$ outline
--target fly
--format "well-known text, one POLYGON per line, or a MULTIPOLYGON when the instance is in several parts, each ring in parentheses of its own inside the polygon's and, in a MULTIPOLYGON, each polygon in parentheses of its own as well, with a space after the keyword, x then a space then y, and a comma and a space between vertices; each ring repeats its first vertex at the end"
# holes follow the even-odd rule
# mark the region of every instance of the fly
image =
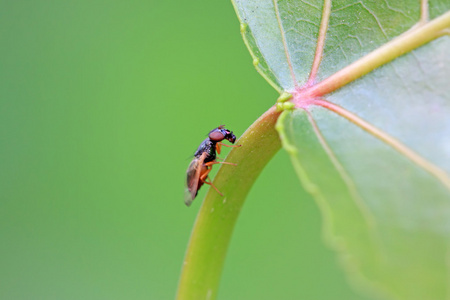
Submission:
POLYGON ((233 144, 235 143, 236 137, 233 132, 227 129, 222 125, 210 131, 207 138, 201 143, 194 155, 195 157, 191 162, 187 170, 187 187, 185 193, 185 205, 190 206, 202 185, 205 183, 212 186, 222 197, 223 195, 213 184, 208 176, 214 164, 222 164, 237 165, 229 162, 216 162, 217 157, 215 153, 220 154, 222 146, 231 147, 240 147, 240 145, 231 145, 223 144, 222 141, 226 140, 233 144))

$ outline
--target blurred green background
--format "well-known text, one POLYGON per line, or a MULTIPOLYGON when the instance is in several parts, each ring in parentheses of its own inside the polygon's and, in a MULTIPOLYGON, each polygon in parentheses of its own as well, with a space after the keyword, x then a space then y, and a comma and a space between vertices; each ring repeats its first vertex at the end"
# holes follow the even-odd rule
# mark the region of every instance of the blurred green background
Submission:
MULTIPOLYGON (((0 299, 174 299, 182 262, 192 226, 206 189, 202 189, 193 205, 188 209, 183 202, 185 171, 197 146, 212 128, 224 123, 239 136, 260 115, 274 103, 278 95, 256 72, 239 33, 239 25, 230 1, 0 1, 0 260, 0 299)), ((362 299, 350 289, 334 255, 321 241, 321 221, 316 204, 302 190, 285 153, 280 151, 267 167, 254 186, 243 209, 229 250, 218 299, 362 299)))

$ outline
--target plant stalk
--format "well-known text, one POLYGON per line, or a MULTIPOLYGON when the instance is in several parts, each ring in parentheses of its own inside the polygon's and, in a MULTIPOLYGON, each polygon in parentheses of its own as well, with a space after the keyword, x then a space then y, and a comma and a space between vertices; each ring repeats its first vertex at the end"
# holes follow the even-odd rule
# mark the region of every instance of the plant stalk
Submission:
POLYGON ((276 111, 275 107, 272 107, 250 126, 237 142, 242 147, 234 148, 230 152, 225 161, 238 164, 236 166, 222 165, 214 180, 214 184, 225 196, 221 197, 215 190, 210 188, 202 204, 193 229, 183 266, 176 300, 216 299, 220 278, 227 250, 237 218, 247 195, 260 173, 268 162, 281 147, 281 143, 275 128, 276 121, 280 113, 276 111))

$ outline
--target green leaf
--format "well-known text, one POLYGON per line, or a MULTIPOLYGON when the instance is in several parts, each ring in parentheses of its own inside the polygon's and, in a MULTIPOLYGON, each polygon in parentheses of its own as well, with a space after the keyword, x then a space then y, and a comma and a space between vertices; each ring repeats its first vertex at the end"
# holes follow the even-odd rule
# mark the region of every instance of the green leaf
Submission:
POLYGON ((449 0, 433 1, 351 1, 235 0, 233 4, 241 24, 240 29, 257 71, 281 94, 277 104, 251 126, 241 139, 244 147, 231 151, 227 161, 238 162, 239 168, 222 167, 213 182, 225 193, 226 206, 212 189, 205 198, 192 235, 179 288, 178 299, 212 299, 216 296, 221 269, 233 228, 246 195, 260 171, 278 149, 279 143, 273 127, 279 111, 284 110, 277 122, 277 128, 284 148, 291 156, 293 164, 305 189, 314 196, 323 214, 325 240, 337 253, 352 283, 363 292, 387 299, 445 299, 449 298, 450 210, 450 89, 449 82, 450 50, 450 4, 449 0))
POLYGON ((427 1, 404 1, 400 2, 378 1, 332 1, 267 1, 235 1, 240 21, 248 25, 244 35, 251 52, 256 53, 267 65, 261 72, 282 90, 292 94, 297 108, 295 112, 284 112, 278 123, 278 130, 304 187, 314 195, 323 213, 326 240, 338 253, 352 281, 359 288, 386 298, 403 299, 447 299, 449 295, 448 286, 450 281, 448 260, 450 240, 450 98, 450 54, 450 39, 447 34, 450 26, 450 3, 446 1, 432 1, 428 10, 427 1), (428 22, 429 15, 436 18, 428 22))

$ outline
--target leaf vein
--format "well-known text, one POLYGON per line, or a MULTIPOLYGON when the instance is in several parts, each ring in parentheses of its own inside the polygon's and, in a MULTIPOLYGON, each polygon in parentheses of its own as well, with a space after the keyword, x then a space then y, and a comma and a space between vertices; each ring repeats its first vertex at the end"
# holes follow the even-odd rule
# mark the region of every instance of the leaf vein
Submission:
POLYGON ((324 0, 323 8, 322 13, 322 18, 317 39, 317 44, 315 53, 308 81, 309 81, 309 84, 312 84, 317 76, 318 71, 320 66, 323 55, 326 35, 327 33, 329 21, 331 13, 331 0, 324 0))
POLYGON ((321 99, 319 100, 312 100, 310 104, 321 106, 326 108, 345 118, 387 144, 410 160, 418 166, 440 181, 449 191, 450 189, 450 179, 447 173, 421 156, 405 145, 396 139, 380 129, 372 125, 344 108, 325 100, 321 99))
POLYGON ((309 111, 305 109, 305 111, 308 115, 308 119, 313 128, 314 132, 322 147, 325 152, 347 187, 350 195, 356 205, 360 210, 362 214, 365 218, 368 228, 375 229, 376 227, 376 223, 375 219, 367 207, 364 203, 361 196, 358 191, 354 182, 336 156, 327 142, 325 138, 321 132, 317 124, 309 111))
POLYGON ((314 5, 313 4, 303 0, 301 2, 305 3, 305 4, 314 8, 318 10, 322 10, 320 8, 314 5))
POLYGON ((290 70, 291 76, 294 82, 294 86, 297 86, 297 82, 293 68, 292 64, 291 59, 287 45, 285 34, 281 20, 280 14, 279 12, 277 0, 272 0, 275 10, 276 17, 280 31, 283 45, 285 54, 286 56, 288 65, 290 70))
POLYGON ((353 3, 339 8, 337 9, 332 10, 332 12, 335 12, 343 10, 349 8, 349 7, 358 5, 358 4, 368 12, 375 20, 382 33, 387 40, 388 38, 388 37, 378 18, 375 13, 374 13, 365 5, 360 1, 353 3))
POLYGON ((361 2, 359 2, 364 9, 374 18, 378 25, 378 26, 386 39, 388 39, 388 37, 384 29, 381 24, 381 23, 375 13, 371 11, 368 7, 361 2))
POLYGON ((411 17, 402 11, 398 9, 393 8, 389 3, 388 0, 384 0, 385 3, 388 9, 395 12, 402 14, 403 16, 407 18, 412 19, 411 17))

